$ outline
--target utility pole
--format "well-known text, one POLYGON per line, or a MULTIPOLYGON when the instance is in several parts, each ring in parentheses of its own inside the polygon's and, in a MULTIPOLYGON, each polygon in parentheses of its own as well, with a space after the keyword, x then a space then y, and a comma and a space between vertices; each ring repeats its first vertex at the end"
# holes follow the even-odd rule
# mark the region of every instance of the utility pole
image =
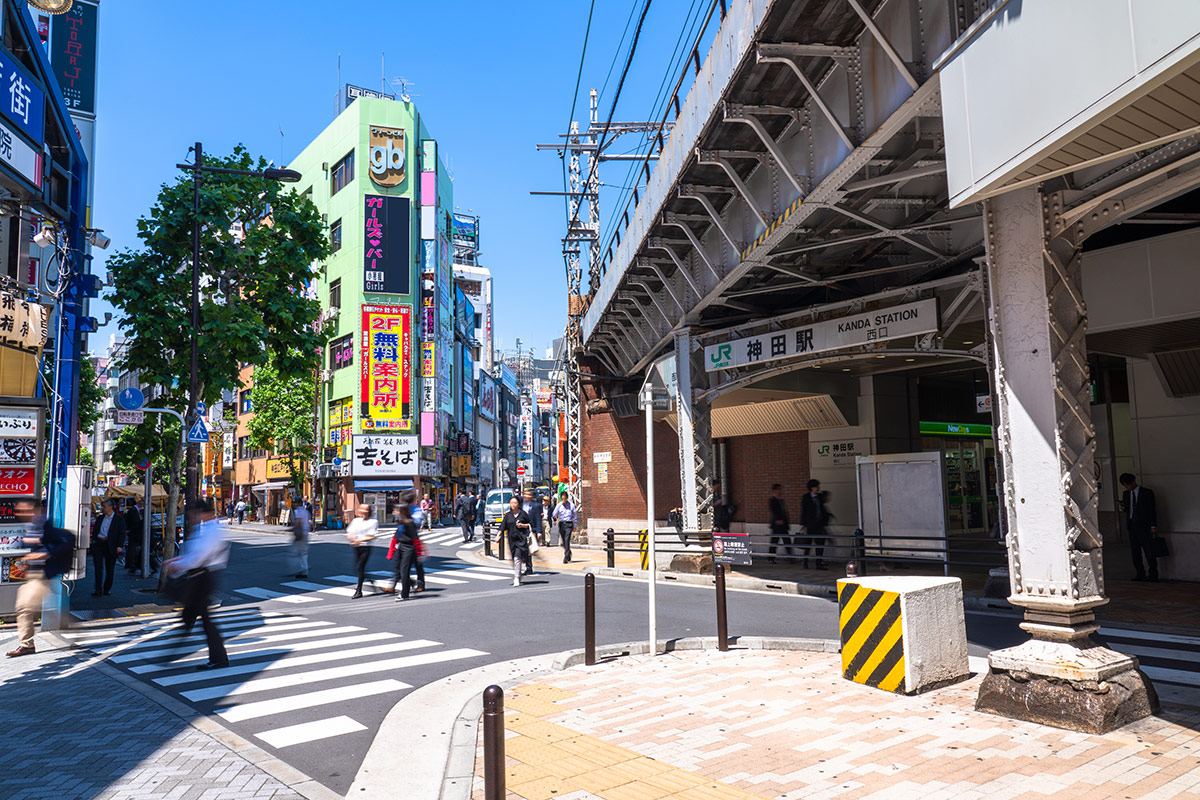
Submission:
MULTIPOLYGON (((569 188, 567 192, 533 192, 539 195, 567 196, 567 230, 562 242, 567 278, 568 308, 562 355, 566 428, 568 492, 577 514, 583 506, 581 494, 583 393, 579 369, 579 357, 582 346, 582 319, 587 303, 582 284, 581 244, 588 243, 589 298, 598 287, 601 277, 600 211, 599 200, 599 164, 606 161, 655 161, 665 144, 661 134, 673 128, 672 122, 600 122, 598 112, 598 93, 592 88, 589 92, 589 127, 582 132, 577 121, 571 120, 567 134, 559 134, 565 142, 535 145, 538 150, 554 150, 568 159, 569 188), (605 153, 623 134, 655 134, 657 151, 642 155, 605 153), (587 179, 581 177, 581 154, 587 154, 587 179), (587 203, 587 222, 581 220, 581 205, 587 203)), ((637 182, 647 178, 650 172, 638 172, 637 182)))

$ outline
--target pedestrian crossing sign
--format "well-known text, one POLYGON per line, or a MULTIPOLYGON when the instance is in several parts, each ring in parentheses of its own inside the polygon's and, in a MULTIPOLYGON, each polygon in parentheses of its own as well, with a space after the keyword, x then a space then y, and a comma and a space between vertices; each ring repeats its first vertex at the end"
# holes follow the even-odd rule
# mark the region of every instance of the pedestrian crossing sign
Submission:
POLYGON ((202 417, 198 417, 193 425, 188 432, 187 439, 188 443, 206 443, 210 441, 209 432, 202 417))

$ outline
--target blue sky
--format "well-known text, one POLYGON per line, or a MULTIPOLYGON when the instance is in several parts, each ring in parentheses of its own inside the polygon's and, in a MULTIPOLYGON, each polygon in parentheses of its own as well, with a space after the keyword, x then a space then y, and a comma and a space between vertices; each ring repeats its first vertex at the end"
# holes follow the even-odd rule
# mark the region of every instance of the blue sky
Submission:
MULTIPOLYGON (((240 141, 253 152, 285 163, 332 120, 340 54, 342 81, 379 89, 383 52, 389 81, 403 77, 455 177, 455 206, 481 215, 481 261, 494 272, 498 344, 510 349, 518 337, 540 350, 561 333, 565 320, 565 276, 560 245, 566 219, 561 199, 529 196, 529 190, 561 190, 561 163, 554 152, 537 152, 533 146, 566 130, 589 7, 588 0, 497 2, 353 2, 209 0, 203 3, 138 0, 108 0, 101 4, 97 138, 93 223, 113 239, 109 252, 137 245, 136 224, 197 139, 212 153, 226 153, 240 141)), ((653 0, 616 112, 615 120, 648 119, 689 13, 706 13, 710 0, 653 0)), ((616 88, 629 42, 617 48, 647 0, 596 0, 576 117, 586 126, 588 87, 608 85, 600 104, 602 122, 616 88)), ((607 222, 629 166, 618 162, 603 166, 602 224, 607 222)), ((91 341, 92 352, 103 352, 116 320, 91 341)), ((112 307, 101 301, 92 308, 99 319, 112 307)), ((679 71, 674 68, 666 84, 673 86, 679 71)))

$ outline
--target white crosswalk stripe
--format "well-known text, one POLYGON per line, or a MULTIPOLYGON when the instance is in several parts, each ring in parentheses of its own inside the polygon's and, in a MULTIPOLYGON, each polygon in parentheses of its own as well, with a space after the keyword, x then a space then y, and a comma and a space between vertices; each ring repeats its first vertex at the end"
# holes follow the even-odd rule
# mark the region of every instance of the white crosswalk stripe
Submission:
MULTIPOLYGON (((77 646, 104 656, 153 685, 190 703, 217 701, 218 709, 209 711, 228 724, 245 723, 251 728, 245 733, 276 749, 351 735, 368 729, 363 720, 354 719, 353 704, 364 698, 407 691, 412 684, 399 679, 406 669, 426 665, 483 658, 487 652, 468 648, 448 648, 440 642, 387 632, 370 633, 360 627, 307 619, 297 615, 241 609, 224 612, 217 622, 225 637, 229 664, 202 671, 194 669, 209 658, 203 633, 180 630, 176 620, 157 620, 139 625, 119 624, 107 629, 76 631, 72 639, 77 646), (323 708, 337 708, 332 714, 319 712, 323 708)), ((340 575, 318 580, 340 582, 352 576, 340 575)), ((313 583, 314 591, 342 588, 313 583)))
POLYGON ((284 602, 297 603, 316 602, 318 598, 309 597, 301 595, 287 594, 258 587, 247 587, 233 590, 236 592, 247 596, 265 600, 277 599, 284 602))
POLYGON ((1140 668, 1153 682, 1161 701, 1200 707, 1200 637, 1104 626, 1098 632, 1101 639, 1112 649, 1138 658, 1140 668))
POLYGON ((308 581, 298 581, 285 582, 281 585, 306 591, 313 591, 349 597, 353 596, 354 592, 352 589, 341 587, 333 587, 308 581))

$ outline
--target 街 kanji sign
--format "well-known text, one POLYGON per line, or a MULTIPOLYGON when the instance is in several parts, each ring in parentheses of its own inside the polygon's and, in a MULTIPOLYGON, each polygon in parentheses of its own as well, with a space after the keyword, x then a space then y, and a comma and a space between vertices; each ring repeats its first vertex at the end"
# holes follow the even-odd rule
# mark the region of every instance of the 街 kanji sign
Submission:
POLYGON ((361 381, 362 431, 413 431, 412 365, 413 361, 412 306, 362 305, 361 349, 361 381))
POLYGON ((357 477, 368 476, 414 476, 418 474, 418 437, 413 435, 356 434, 353 436, 352 455, 352 475, 357 477))

